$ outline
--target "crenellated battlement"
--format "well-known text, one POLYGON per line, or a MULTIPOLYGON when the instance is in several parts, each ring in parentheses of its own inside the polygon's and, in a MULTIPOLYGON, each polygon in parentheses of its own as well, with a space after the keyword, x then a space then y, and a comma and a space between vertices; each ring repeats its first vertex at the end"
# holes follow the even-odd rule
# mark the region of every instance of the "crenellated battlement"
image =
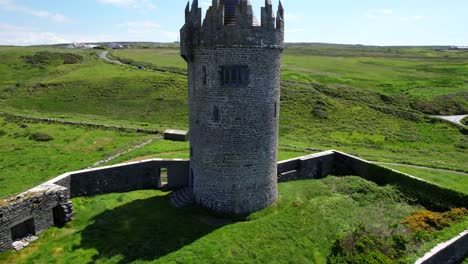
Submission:
POLYGON ((253 9, 249 0, 213 0, 211 5, 208 9, 204 20, 202 22, 202 10, 198 5, 198 0, 194 0, 191 6, 187 3, 185 14, 185 23, 181 30, 181 53, 183 58, 187 61, 191 61, 193 56, 193 49, 197 47, 248 47, 278 49, 283 49, 284 45, 284 9, 280 1, 278 9, 275 19, 271 0, 265 0, 265 6, 261 8, 261 18, 259 23, 253 13, 253 9))

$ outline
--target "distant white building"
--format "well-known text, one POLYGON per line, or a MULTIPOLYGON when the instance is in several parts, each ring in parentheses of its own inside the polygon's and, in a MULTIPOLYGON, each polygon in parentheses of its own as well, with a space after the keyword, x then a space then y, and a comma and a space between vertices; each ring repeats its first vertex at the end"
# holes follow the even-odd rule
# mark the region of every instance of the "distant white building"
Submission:
POLYGON ((117 43, 109 43, 108 46, 109 48, 114 49, 122 49, 126 47, 122 45, 117 43))
POLYGON ((90 44, 82 43, 73 43, 73 47, 79 49, 92 49, 96 47, 99 47, 99 45, 90 44))

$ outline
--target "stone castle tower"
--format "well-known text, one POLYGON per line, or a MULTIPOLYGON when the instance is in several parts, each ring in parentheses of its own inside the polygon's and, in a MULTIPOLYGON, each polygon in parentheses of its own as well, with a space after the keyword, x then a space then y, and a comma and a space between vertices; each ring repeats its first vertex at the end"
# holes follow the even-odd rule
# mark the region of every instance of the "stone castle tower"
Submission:
POLYGON ((188 62, 188 74, 190 121, 190 149, 191 161, 190 184, 197 203, 217 212, 242 214, 257 211, 269 206, 276 201, 278 195, 277 186, 277 155, 279 118, 281 54, 284 46, 284 11, 280 1, 275 20, 271 0, 265 0, 265 6, 261 10, 261 19, 258 23, 249 0, 213 0, 202 23, 202 12, 198 5, 198 1, 194 0, 191 9, 187 3, 185 14, 185 24, 181 30, 181 56, 188 62))

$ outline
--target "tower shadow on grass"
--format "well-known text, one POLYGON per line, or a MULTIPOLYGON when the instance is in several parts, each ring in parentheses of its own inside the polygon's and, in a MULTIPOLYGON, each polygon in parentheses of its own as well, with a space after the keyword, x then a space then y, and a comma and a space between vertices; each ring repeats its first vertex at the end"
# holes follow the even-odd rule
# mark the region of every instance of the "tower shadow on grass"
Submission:
POLYGON ((158 196, 143 200, 138 200, 98 215, 92 219, 94 223, 86 228, 81 233, 82 239, 80 245, 74 249, 95 249, 100 253, 94 257, 93 262, 101 258, 115 258, 120 259, 120 263, 127 263, 138 260, 152 260, 157 259, 176 251, 183 247, 212 232, 222 226, 233 222, 229 220, 217 218, 202 208, 196 207, 184 209, 177 209, 172 206, 169 200, 169 196, 158 196))

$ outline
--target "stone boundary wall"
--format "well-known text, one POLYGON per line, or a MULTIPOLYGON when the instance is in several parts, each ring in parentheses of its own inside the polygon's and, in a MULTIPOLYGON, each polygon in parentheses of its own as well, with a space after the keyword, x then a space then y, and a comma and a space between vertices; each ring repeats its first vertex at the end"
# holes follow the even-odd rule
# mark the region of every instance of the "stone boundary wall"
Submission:
MULTIPOLYGON (((60 225, 70 221, 73 214, 70 198, 76 197, 118 192, 124 192, 145 189, 157 189, 161 187, 161 169, 167 169, 167 188, 172 189, 182 188, 189 185, 189 179, 190 161, 178 159, 152 159, 66 173, 8 200, 0 201, 0 252, 11 249, 12 237, 12 228, 26 222, 30 223, 32 218, 32 231, 37 234, 55 225, 60 225)), ((457 207, 465 207, 468 203, 468 195, 463 194, 397 171, 382 167, 362 159, 337 151, 326 151, 284 161, 278 162, 278 181, 282 182, 305 179, 318 179, 331 175, 343 176, 352 175, 363 177, 380 185, 391 184, 397 185, 403 193, 419 199, 417 201, 428 207, 441 210, 457 207)), ((434 257, 439 258, 441 254, 452 255, 465 253, 468 237, 465 233, 461 240, 441 253, 437 253, 434 257)))
POLYGON ((323 178, 329 175, 335 175, 335 154, 332 150, 319 153, 313 154, 297 158, 278 162, 278 182, 284 182, 302 179, 318 179, 323 178))
POLYGON ((133 132, 147 134, 152 134, 157 135, 162 133, 156 130, 152 130, 135 128, 124 127, 120 126, 110 125, 101 124, 85 122, 71 121, 48 118, 34 117, 33 116, 13 114, 0 111, 0 115, 7 117, 12 117, 26 119, 33 120, 41 122, 58 124, 71 125, 77 125, 81 126, 97 128, 106 129, 111 129, 121 131, 133 132))
POLYGON ((467 207, 468 203, 468 195, 424 180, 392 169, 386 168, 370 162, 341 152, 335 151, 335 175, 340 176, 354 175, 359 176, 367 180, 372 181, 380 185, 392 184, 397 186, 401 192, 410 197, 417 199, 418 203, 432 210, 443 211, 458 207, 467 207))
POLYGON ((168 184, 167 187, 172 188, 179 188, 188 185, 189 165, 189 161, 180 159, 152 159, 146 160, 109 166, 72 172, 63 174, 47 182, 46 184, 55 184, 66 188, 70 197, 71 198, 118 192, 126 192, 135 190, 150 189, 157 189, 161 187, 161 169, 167 169, 168 184))
POLYGON ((438 263, 453 264, 460 263, 466 257, 468 257, 468 230, 467 230, 451 240, 446 242, 439 245, 434 248, 421 259, 417 260, 415 264, 440 264, 438 263))
POLYGON ((53 226, 60 226, 72 220, 73 210, 70 199, 75 197, 90 196, 107 193, 124 192, 146 189, 156 189, 161 188, 161 169, 167 169, 167 188, 177 189, 188 185, 189 175, 189 160, 174 159, 151 159, 141 161, 66 173, 14 197, 4 200, 0 200, 0 253, 13 248, 12 244, 16 233, 21 235, 38 234, 53 226))

